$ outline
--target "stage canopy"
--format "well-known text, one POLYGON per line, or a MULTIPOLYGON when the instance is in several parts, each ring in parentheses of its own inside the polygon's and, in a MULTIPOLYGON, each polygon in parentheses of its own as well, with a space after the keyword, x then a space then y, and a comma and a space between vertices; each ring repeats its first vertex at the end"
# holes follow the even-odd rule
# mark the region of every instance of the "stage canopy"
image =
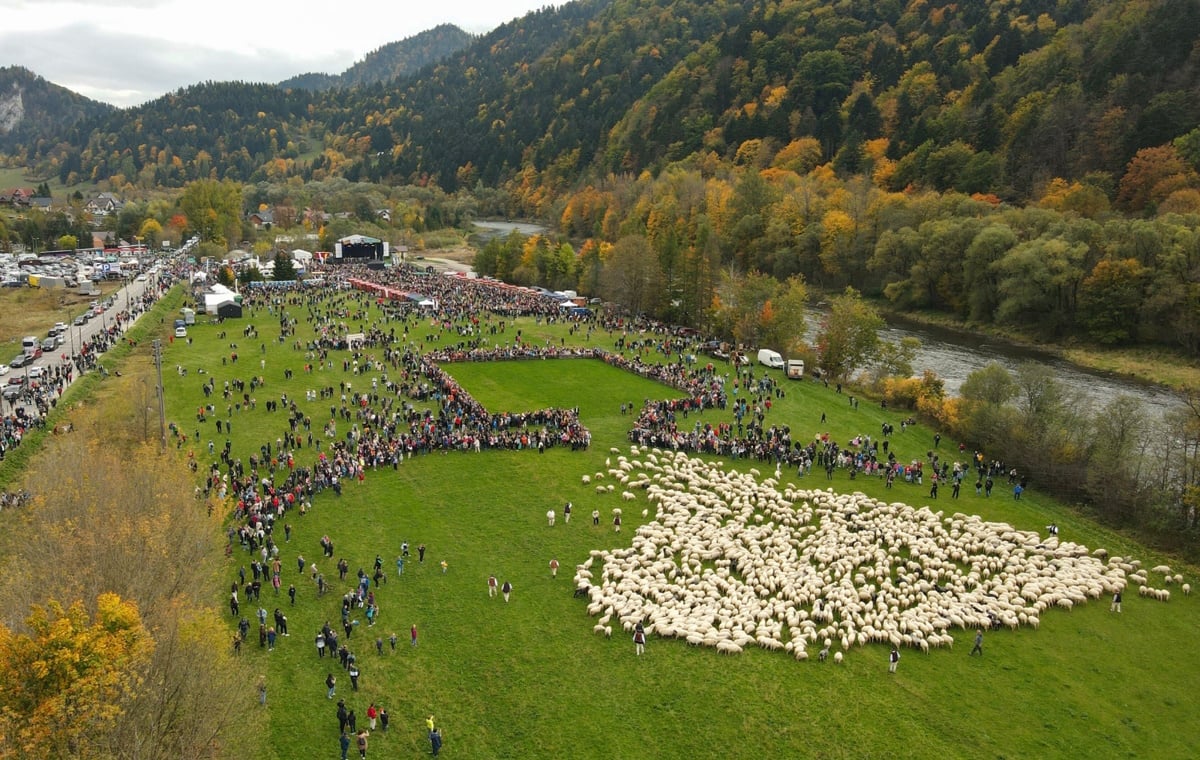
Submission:
POLYGON ((379 239, 355 234, 340 239, 335 243, 334 260, 351 263, 360 263, 372 261, 384 261, 388 254, 388 243, 379 239))

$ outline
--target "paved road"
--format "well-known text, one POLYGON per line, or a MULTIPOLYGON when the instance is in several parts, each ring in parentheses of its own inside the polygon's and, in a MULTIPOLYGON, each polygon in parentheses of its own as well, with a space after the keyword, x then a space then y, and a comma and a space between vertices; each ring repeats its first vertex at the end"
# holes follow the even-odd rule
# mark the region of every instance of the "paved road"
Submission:
MULTIPOLYGON (((72 364, 73 358, 79 355, 82 346, 95 343, 98 337, 110 327, 120 324, 122 334, 130 328, 144 312, 140 309, 140 300, 147 290, 158 284, 155 275, 148 275, 147 280, 142 282, 134 280, 127 283, 111 296, 111 304, 100 314, 94 316, 83 325, 68 324, 69 329, 64 344, 53 351, 45 353, 30 364, 14 369, 0 379, 0 386, 8 384, 11 377, 24 377, 28 388, 30 382, 29 373, 33 366, 44 367, 44 378, 48 379, 54 368, 72 364), (123 324, 118 321, 118 314, 129 313, 129 318, 123 324), (136 311, 130 311, 131 306, 135 307, 136 311)), ((23 397, 14 404, 0 397, 0 412, 6 415, 14 413, 17 408, 23 408, 28 415, 36 415, 37 408, 33 398, 23 397)), ((69 382, 74 382, 82 373, 73 365, 69 382)), ((39 337, 44 337, 53 325, 50 321, 40 330, 39 337)), ((2 356, 0 361, 10 360, 12 356, 2 356)), ((70 383, 64 383, 62 391, 66 389, 70 383)), ((62 393, 54 393, 55 398, 62 393)), ((102 359, 97 359, 102 365, 102 359)))

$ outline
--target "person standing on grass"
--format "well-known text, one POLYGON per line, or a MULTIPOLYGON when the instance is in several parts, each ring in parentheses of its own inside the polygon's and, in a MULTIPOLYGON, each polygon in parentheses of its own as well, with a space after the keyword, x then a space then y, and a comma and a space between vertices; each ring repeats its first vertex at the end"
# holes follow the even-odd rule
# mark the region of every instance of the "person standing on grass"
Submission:
POLYGON ((556 558, 552 558, 549 565, 551 572, 552 578, 556 578, 559 567, 559 563, 556 558))
POLYGON ((600 522, 600 510, 593 510, 592 516, 593 526, 595 527, 599 526, 600 522))
POLYGON ((418 632, 417 625, 414 623, 411 627, 410 631, 411 641, 411 647, 416 647, 418 639, 418 632))
POLYGON ((260 676, 257 683, 257 691, 260 705, 265 706, 267 703, 267 684, 264 676, 260 676))
POLYGON ((889 674, 895 674, 897 670, 900 654, 897 648, 893 645, 889 657, 889 674))
POLYGON ((429 739, 430 737, 432 755, 436 757, 439 753, 442 746, 442 737, 438 729, 434 728, 429 733, 429 739))
POLYGON ((510 595, 512 591, 512 584, 506 580, 502 586, 501 591, 505 602, 508 603, 510 595))
POLYGON ((983 629, 978 629, 974 639, 974 644, 972 649, 969 654, 969 656, 973 656, 978 653, 982 657, 983 629))
POLYGON ((420 543, 417 549, 419 558, 419 563, 423 563, 424 557, 426 551, 426 547, 424 543, 420 543))
POLYGON ((487 582, 489 598, 494 598, 497 592, 498 583, 497 579, 494 575, 490 575, 487 582))
POLYGON ((365 729, 357 734, 357 748, 361 759, 365 759, 367 756, 368 742, 368 733, 365 729))
POLYGON ((645 646, 645 634, 639 625, 639 628, 634 632, 633 639, 635 646, 635 653, 639 656, 643 654, 645 646))
POLYGON ((374 731, 376 727, 376 723, 378 716, 378 710, 373 702, 371 702, 368 708, 367 713, 369 730, 374 731))
POLYGON ((1112 612, 1121 613, 1122 596, 1121 591, 1119 590, 1114 593, 1110 607, 1110 611, 1112 612))
POLYGON ((332 672, 329 672, 325 680, 325 684, 327 688, 327 699, 332 699, 335 694, 336 679, 332 672))
POLYGON ((344 729, 343 731, 342 729, 339 740, 339 746, 341 751, 340 760, 348 760, 348 754, 351 742, 344 729))

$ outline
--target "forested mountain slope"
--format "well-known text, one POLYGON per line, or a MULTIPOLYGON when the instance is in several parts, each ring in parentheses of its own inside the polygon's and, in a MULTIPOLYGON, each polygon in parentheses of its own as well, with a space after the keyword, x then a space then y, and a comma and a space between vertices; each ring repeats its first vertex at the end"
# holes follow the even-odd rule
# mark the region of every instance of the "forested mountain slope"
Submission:
POLYGON ((287 89, 296 88, 316 91, 369 84, 386 83, 401 77, 412 75, 425 66, 438 61, 466 47, 473 39, 471 35, 454 25, 443 24, 403 40, 390 43, 370 52, 344 72, 336 75, 316 72, 299 75, 279 83, 280 87, 287 89))
POLYGON ((1054 177, 1085 180, 1111 195, 1135 152, 1191 133, 1200 117, 1195 29, 1200 27, 1199 0, 1036 0, 957 3, 875 1, 583 0, 531 13, 498 28, 442 62, 393 82, 319 93, 272 93, 269 86, 196 86, 149 104, 89 122, 65 142, 27 144, 29 162, 48 165, 64 179, 87 177, 176 184, 204 175, 256 181, 282 175, 319 179, 338 175, 372 181, 435 183, 447 189, 516 181, 551 197, 584 178, 655 170, 691 156, 738 162, 765 145, 773 153, 799 140, 816 140, 792 162, 798 170, 831 160, 839 174, 864 173, 889 189, 916 187, 990 193, 1021 202, 1054 177), (226 134, 207 129, 203 119, 228 111, 236 116, 226 134), (182 160, 176 171, 144 171, 166 151, 182 160), (264 103, 251 111, 248 96, 264 103))
POLYGON ((36 147, 39 142, 52 139, 63 130, 86 118, 112 112, 112 106, 87 98, 48 81, 24 67, 0 67, 0 151, 9 151, 23 144, 32 144, 36 147))

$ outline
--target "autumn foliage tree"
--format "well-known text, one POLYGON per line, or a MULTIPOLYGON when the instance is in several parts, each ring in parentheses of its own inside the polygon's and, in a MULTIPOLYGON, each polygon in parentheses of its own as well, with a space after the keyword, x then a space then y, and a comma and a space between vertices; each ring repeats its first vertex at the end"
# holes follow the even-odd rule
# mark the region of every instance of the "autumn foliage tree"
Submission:
MULTIPOLYGON (((45 637, 42 628, 62 638, 64 625, 76 636, 101 622, 110 633, 139 630, 146 644, 130 639, 125 649, 112 649, 123 682, 104 681, 99 670, 78 669, 59 676, 60 680, 94 678, 75 688, 55 687, 70 695, 72 711, 95 752, 69 751, 63 744, 10 756, 16 758, 120 757, 160 759, 238 757, 242 734, 231 729, 253 698, 228 648, 228 632, 212 602, 211 583, 220 561, 220 527, 227 505, 196 499, 188 468, 152 444, 143 444, 124 404, 73 412, 73 421, 79 430, 105 430, 105 440, 89 439, 85 432, 55 438, 30 467, 28 477, 39 484, 36 501, 22 516, 25 521, 0 535, 0 621, 32 621, 14 636, 45 637), (30 588, 42 599, 64 600, 61 607, 30 608, 30 588), (142 615, 135 627, 133 613, 142 615)), ((126 385, 116 392, 136 405, 138 379, 133 371, 119 380, 126 385)), ((23 724, 31 709, 27 696, 10 720, 23 724)), ((89 653, 106 644, 80 639, 74 652, 89 653)), ((0 692, 7 692, 12 681, 6 667, 0 692)), ((7 633, 4 648, 15 646, 7 633)))
POLYGON ((94 616, 78 601, 65 610, 57 600, 34 606, 26 621, 27 633, 18 633, 0 624, 0 677, 5 685, 0 691, 0 759, 97 757, 106 737, 136 693, 153 648, 153 641, 143 624, 136 605, 110 592, 98 596, 94 616))

